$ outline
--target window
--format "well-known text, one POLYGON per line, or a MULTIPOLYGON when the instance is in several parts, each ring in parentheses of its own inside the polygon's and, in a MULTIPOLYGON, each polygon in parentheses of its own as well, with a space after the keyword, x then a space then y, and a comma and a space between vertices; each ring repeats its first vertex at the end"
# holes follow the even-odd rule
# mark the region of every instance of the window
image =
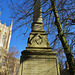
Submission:
POLYGON ((6 32, 3 36, 2 43, 3 41, 3 45, 4 45, 6 38, 6 32))

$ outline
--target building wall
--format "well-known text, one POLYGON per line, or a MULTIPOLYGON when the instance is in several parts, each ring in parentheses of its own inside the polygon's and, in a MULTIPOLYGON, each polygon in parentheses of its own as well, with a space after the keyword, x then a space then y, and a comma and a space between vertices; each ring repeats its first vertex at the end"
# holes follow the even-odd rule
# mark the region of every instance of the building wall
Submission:
POLYGON ((2 74, 3 75, 5 75, 3 72, 5 72, 6 68, 5 64, 6 62, 5 57, 6 59, 7 55, 9 48, 11 36, 12 28, 12 22, 11 24, 8 28, 6 25, 7 24, 1 24, 0 22, 0 75, 1 75, 2 72, 2 74))
POLYGON ((2 48, 6 50, 7 52, 9 49, 9 47, 11 35, 12 28, 12 24, 8 27, 7 28, 6 24, 1 24, 0 22, 0 48, 2 48))

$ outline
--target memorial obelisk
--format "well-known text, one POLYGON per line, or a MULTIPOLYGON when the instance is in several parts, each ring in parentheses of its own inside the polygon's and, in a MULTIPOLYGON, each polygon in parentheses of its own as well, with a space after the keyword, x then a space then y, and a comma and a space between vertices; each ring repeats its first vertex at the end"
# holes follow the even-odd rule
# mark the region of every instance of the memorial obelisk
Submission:
POLYGON ((20 63, 19 74, 17 75, 60 75, 58 62, 58 58, 56 56, 56 52, 51 51, 51 48, 47 39, 47 35, 43 29, 44 25, 42 20, 42 16, 41 7, 40 0, 34 0, 34 10, 33 17, 32 30, 30 34, 30 38, 28 40, 28 44, 26 48, 26 50, 22 51, 21 54, 22 54, 20 59, 20 63))

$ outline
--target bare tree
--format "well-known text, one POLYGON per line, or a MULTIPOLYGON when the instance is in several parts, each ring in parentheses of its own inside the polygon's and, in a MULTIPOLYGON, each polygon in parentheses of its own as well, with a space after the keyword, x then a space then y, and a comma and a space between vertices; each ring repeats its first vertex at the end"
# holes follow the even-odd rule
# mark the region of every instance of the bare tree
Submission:
POLYGON ((19 63, 18 62, 20 61, 16 61, 19 59, 15 58, 15 56, 19 56, 19 53, 17 49, 13 47, 10 47, 12 48, 8 51, 10 52, 8 52, 5 50, 0 51, 0 75, 10 75, 10 73, 13 74, 14 75, 16 65, 18 65, 19 68, 19 63), (11 73, 11 72, 12 72, 13 73, 11 73))
MULTIPOLYGON (((49 37, 51 47, 55 48, 53 49, 58 49, 60 52, 60 49, 65 53, 67 60, 69 64, 70 69, 68 70, 70 70, 70 74, 73 75, 75 75, 75 63, 74 65, 75 61, 74 63, 75 52, 74 47, 75 49, 75 9, 74 4, 75 6, 75 1, 73 0, 68 1, 70 0, 41 0, 42 13, 43 17, 44 25, 46 31, 48 35, 48 39, 49 37), (52 39, 50 38, 55 37, 52 39)), ((14 2, 13 0, 9 0, 11 1, 10 4, 7 0, 8 3, 10 7, 11 6, 10 8, 12 8, 13 16, 12 16, 15 21, 14 31, 21 28, 23 30, 22 33, 23 34, 25 35, 27 31, 28 31, 31 26, 32 21, 33 17, 33 13, 34 3, 35 5, 34 0, 21 0, 23 1, 19 0, 18 2, 18 0, 14 2), (25 31, 24 33, 24 29, 26 29, 25 31)))
POLYGON ((2 5, 5 0, 0 0, 0 8, 3 9, 2 5))
MULTIPOLYGON (((17 62, 17 58, 15 58, 15 56, 19 56, 19 52, 16 48, 12 47, 10 48, 12 49, 10 49, 8 54, 7 55, 6 59, 7 63, 6 62, 7 71, 7 75, 11 75, 9 74, 14 75, 15 75, 15 68, 16 66, 14 65, 18 64, 17 62)), ((18 66, 19 66, 20 65, 18 65, 18 66)))

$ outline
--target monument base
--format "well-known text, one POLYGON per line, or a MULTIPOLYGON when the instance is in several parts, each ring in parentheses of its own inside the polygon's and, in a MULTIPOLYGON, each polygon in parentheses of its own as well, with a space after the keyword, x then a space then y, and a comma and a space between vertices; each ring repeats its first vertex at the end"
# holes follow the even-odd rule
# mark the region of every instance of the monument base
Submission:
POLYGON ((47 50, 24 50, 23 52, 22 50, 22 55, 20 60, 20 64, 19 73, 18 75, 60 75, 59 69, 58 65, 59 67, 58 62, 58 58, 56 56, 56 52, 51 51, 47 50))

